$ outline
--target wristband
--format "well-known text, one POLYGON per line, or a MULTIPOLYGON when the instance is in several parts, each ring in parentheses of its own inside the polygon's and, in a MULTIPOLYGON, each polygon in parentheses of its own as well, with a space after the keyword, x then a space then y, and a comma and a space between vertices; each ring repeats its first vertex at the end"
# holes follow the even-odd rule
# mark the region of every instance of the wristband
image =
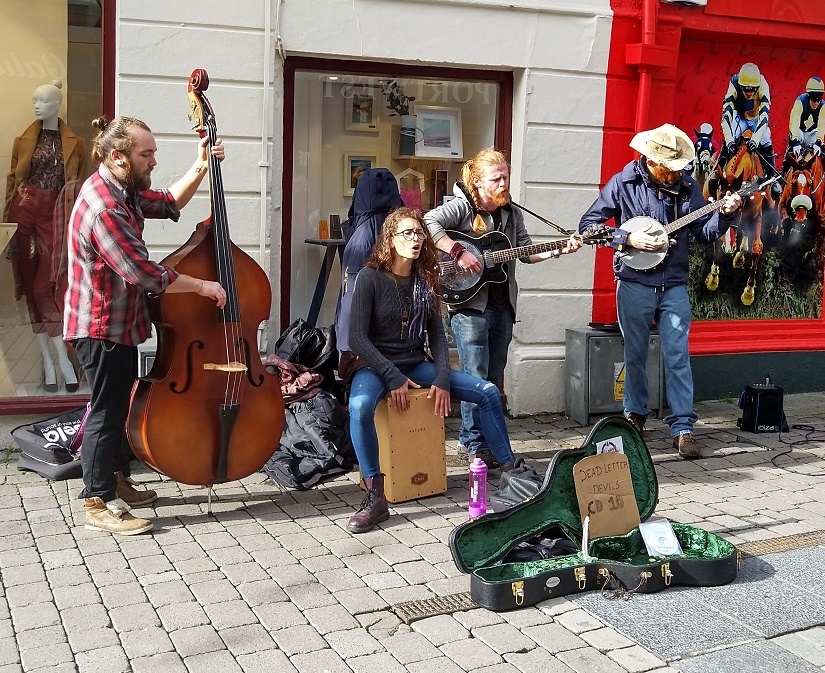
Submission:
POLYGON ((452 259, 455 260, 466 250, 460 242, 456 241, 451 248, 449 254, 452 259))

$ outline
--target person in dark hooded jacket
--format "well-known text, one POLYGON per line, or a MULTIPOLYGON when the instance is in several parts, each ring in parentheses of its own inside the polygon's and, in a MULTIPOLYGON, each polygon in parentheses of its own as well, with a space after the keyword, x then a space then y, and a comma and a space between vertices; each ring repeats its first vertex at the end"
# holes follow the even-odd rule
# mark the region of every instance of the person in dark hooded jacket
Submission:
POLYGON ((389 212, 403 205, 395 176, 387 168, 378 168, 365 171, 356 184, 347 220, 342 225, 347 241, 343 252, 342 263, 342 285, 335 316, 335 330, 340 358, 339 374, 344 378, 348 378, 345 363, 353 361, 348 341, 350 315, 357 274, 363 266, 380 234, 384 222, 389 212))

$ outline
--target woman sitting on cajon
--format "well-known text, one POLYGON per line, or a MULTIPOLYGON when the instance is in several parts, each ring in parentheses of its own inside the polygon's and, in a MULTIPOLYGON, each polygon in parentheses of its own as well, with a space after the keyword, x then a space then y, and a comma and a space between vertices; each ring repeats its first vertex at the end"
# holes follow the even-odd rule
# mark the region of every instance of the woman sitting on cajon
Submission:
POLYGON ((437 251, 420 214, 410 208, 399 208, 389 214, 365 267, 357 275, 349 332, 350 349, 360 358, 361 365, 352 378, 349 401, 350 431, 367 492, 359 510, 348 522, 348 529, 355 533, 365 532, 390 517, 379 462, 379 449, 374 417, 377 404, 389 392, 391 406, 402 412, 409 409, 409 389, 430 386, 428 398, 434 398, 436 415, 446 417, 450 409, 450 397, 479 404, 482 412, 484 434, 503 472, 512 469, 514 459, 506 428, 498 387, 489 382, 450 368, 438 289, 438 264, 437 251), (434 362, 428 361, 424 353, 427 341, 434 362))

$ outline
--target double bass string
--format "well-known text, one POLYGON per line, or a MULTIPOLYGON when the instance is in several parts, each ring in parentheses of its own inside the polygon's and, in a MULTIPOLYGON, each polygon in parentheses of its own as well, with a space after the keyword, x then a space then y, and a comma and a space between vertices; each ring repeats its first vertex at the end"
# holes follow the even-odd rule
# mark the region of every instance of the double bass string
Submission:
MULTIPOLYGON (((209 165, 212 208, 213 230, 216 246, 216 262, 218 279, 227 293, 227 305, 222 309, 225 345, 226 364, 241 363, 249 367, 243 347, 243 334, 241 329, 230 237, 228 231, 228 221, 219 160, 210 151, 215 142, 217 133, 213 123, 207 124, 208 134, 207 152, 209 165)), ((225 404, 232 405, 239 404, 242 378, 245 373, 231 370, 226 373, 225 404)))

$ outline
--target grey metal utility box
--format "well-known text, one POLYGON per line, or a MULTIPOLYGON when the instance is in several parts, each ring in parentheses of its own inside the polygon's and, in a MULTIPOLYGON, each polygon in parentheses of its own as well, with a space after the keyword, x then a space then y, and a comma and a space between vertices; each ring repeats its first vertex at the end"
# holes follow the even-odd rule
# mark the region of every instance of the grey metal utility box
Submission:
MULTIPOLYGON (((566 329, 566 415, 584 426, 590 424, 592 417, 623 412, 622 396, 624 372, 623 338, 619 331, 603 331, 586 327, 566 329)), ((664 405, 663 378, 659 334, 654 333, 650 335, 647 368, 649 394, 648 407, 659 416, 664 405)))

